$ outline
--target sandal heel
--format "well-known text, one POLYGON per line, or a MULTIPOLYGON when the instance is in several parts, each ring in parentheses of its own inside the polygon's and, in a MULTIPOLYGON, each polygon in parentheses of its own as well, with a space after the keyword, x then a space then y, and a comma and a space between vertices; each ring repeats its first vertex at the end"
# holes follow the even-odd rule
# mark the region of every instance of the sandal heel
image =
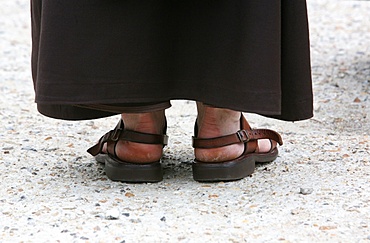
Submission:
POLYGON ((121 161, 117 161, 112 158, 107 156, 105 163, 105 172, 108 178, 114 181, 128 182, 137 183, 146 183, 144 182, 150 183, 159 182, 163 180, 163 171, 160 161, 156 162, 147 164, 143 164, 131 163, 121 161))
POLYGON ((166 122, 165 124, 163 134, 149 134, 125 129, 121 118, 115 129, 108 132, 100 138, 98 143, 89 148, 87 152, 94 156, 97 162, 105 164, 105 171, 108 178, 115 181, 139 183, 152 182, 158 182, 163 180, 163 170, 160 161, 157 161, 149 163, 133 163, 122 161, 116 154, 116 147, 119 140, 147 144, 156 144, 164 146, 168 143, 168 136, 165 135, 167 127, 166 122), (105 143, 107 147, 105 152, 102 151, 105 143))
POLYGON ((278 155, 278 149, 273 146, 272 140, 276 141, 278 144, 282 145, 283 143, 281 136, 277 132, 267 129, 252 129, 242 114, 241 113, 240 122, 240 130, 236 133, 218 137, 210 138, 198 138, 198 127, 196 122, 195 127, 195 135, 193 138, 193 147, 205 149, 218 148, 229 145, 244 143, 244 151, 241 156, 233 160, 222 162, 205 162, 194 160, 192 168, 193 170, 193 176, 194 180, 201 182, 232 181, 241 179, 250 175, 255 171, 255 162, 270 162, 276 159, 278 155), (272 147, 270 151, 266 153, 261 153, 257 152, 258 144, 258 139, 269 139, 272 147))
POLYGON ((209 182, 226 181, 230 181, 239 180, 246 177, 250 175, 254 172, 255 168, 255 163, 254 158, 250 157, 248 158, 244 158, 243 161, 236 160, 227 162, 214 163, 210 163, 200 162, 195 161, 192 166, 193 176, 194 180, 201 182, 209 182))

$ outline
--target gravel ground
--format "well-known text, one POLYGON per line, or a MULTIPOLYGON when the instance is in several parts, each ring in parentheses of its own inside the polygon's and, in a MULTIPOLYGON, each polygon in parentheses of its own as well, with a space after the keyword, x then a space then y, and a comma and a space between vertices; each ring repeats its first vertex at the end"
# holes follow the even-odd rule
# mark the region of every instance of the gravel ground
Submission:
POLYGON ((115 125, 119 117, 78 122, 69 122, 50 119, 38 114, 33 103, 34 96, 30 72, 30 28, 29 1, 10 0, 0 0, 0 112, 2 120, 0 131, 0 169, 2 185, 0 189, 0 242, 370 242, 370 202, 369 123, 370 47, 370 1, 336 1, 308 0, 312 48, 312 64, 315 98, 315 117, 308 121, 289 123, 247 114, 248 118, 255 127, 267 127, 281 132, 285 143, 281 148, 281 155, 275 162, 258 166, 254 175, 238 182, 204 184, 193 181, 191 171, 192 152, 191 143, 192 129, 195 117, 195 106, 193 102, 176 101, 168 111, 170 143, 164 152, 165 178, 163 182, 155 184, 129 184, 108 181, 102 169, 85 151, 92 144, 104 133, 115 125))

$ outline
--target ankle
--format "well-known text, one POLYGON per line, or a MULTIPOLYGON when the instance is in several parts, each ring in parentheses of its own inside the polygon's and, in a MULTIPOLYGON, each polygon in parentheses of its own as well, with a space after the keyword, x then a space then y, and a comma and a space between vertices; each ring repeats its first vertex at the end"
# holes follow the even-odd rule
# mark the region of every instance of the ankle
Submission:
POLYGON ((198 128, 198 137, 203 138, 208 138, 225 135, 231 134, 237 132, 240 128, 240 120, 241 112, 228 109, 212 107, 198 102, 197 104, 198 112, 197 122, 198 128))
POLYGON ((151 112, 145 113, 123 113, 122 112, 121 117, 124 122, 125 126, 126 129, 141 132, 148 133, 159 134, 163 133, 163 130, 165 126, 165 112, 166 111, 162 110, 160 111, 151 112))
MULTIPOLYGON (((213 138, 231 134, 236 133, 240 128, 240 122, 241 112, 236 111, 228 109, 218 108, 205 105, 201 103, 197 103, 198 113, 197 123, 198 127, 198 138, 213 138)), ((195 153, 195 157, 198 161, 209 162, 219 162, 228 161, 234 159, 238 157, 243 153, 244 149, 244 144, 235 144, 227 146, 218 148, 207 149, 195 148, 194 153, 195 153)))
MULTIPOLYGON (((161 158, 162 154, 163 146, 155 144, 147 144, 124 141, 118 141, 116 148, 116 154, 121 160, 129 162, 138 163, 145 163, 150 162, 157 161, 161 158)), ((162 134, 165 127, 165 110, 152 112, 144 113, 122 113, 121 117, 125 125, 125 129, 144 133, 157 134, 162 134)))

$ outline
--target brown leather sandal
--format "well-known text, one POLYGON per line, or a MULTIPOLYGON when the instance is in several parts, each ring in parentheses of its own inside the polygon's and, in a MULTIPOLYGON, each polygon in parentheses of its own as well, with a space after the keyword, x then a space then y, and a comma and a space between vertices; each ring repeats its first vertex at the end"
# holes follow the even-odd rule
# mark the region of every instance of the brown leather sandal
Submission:
POLYGON ((192 166, 194 180, 204 182, 229 181, 241 179, 253 173, 255 169, 255 162, 270 162, 276 159, 278 155, 278 150, 276 146, 273 146, 272 140, 276 141, 279 145, 283 144, 281 136, 277 132, 267 129, 252 129, 242 114, 240 121, 241 130, 233 134, 220 137, 205 139, 197 138, 197 126, 195 129, 195 135, 193 138, 193 147, 206 149, 226 146, 239 143, 244 143, 245 145, 243 154, 239 157, 233 160, 222 162, 206 162, 195 159, 192 166), (271 144, 271 148, 269 152, 263 153, 255 152, 258 147, 257 140, 260 139, 270 139, 271 144))
POLYGON ((96 157, 97 162, 105 162, 105 171, 108 178, 114 181, 131 182, 160 182, 163 178, 163 173, 160 161, 157 161, 149 163, 133 163, 122 161, 117 157, 115 148, 119 140, 131 141, 132 142, 148 144, 160 144, 164 146, 167 145, 168 137, 166 134, 166 126, 164 129, 164 135, 143 133, 130 130, 125 130, 123 121, 121 119, 115 129, 108 132, 103 136, 100 139, 98 143, 87 150, 87 152, 96 157), (103 153, 102 150, 105 143, 107 143, 107 151, 114 151, 113 154, 109 153, 103 153))

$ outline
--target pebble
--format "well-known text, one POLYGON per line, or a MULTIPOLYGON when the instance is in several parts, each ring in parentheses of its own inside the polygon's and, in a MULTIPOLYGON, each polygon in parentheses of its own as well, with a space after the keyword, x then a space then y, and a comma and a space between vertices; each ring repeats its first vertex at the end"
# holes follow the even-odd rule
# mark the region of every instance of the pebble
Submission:
POLYGON ((105 217, 108 220, 115 220, 119 219, 120 215, 120 211, 117 209, 111 209, 107 211, 105 217))
POLYGON ((15 148, 13 147, 4 147, 1 149, 6 150, 13 150, 15 148))
POLYGON ((300 188, 300 194, 304 195, 308 195, 313 193, 314 189, 313 191, 313 188, 300 188))
POLYGON ((27 147, 22 147, 21 150, 23 150, 37 152, 37 149, 36 149, 32 147, 26 146, 27 147))

